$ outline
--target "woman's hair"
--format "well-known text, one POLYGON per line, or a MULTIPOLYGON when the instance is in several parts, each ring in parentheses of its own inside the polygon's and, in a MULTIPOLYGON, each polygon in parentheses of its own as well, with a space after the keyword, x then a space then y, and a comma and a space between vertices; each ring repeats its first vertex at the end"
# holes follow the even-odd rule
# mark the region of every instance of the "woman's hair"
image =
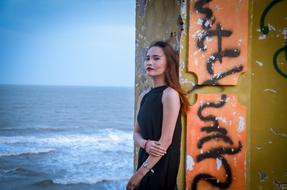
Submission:
POLYGON ((164 41, 156 41, 151 44, 148 49, 152 47, 160 47, 163 51, 165 55, 167 63, 167 65, 164 76, 165 76, 165 81, 167 85, 174 89, 179 93, 181 105, 181 113, 187 112, 189 109, 189 102, 186 95, 188 94, 183 91, 179 82, 179 59, 178 55, 175 51, 170 44, 164 41))

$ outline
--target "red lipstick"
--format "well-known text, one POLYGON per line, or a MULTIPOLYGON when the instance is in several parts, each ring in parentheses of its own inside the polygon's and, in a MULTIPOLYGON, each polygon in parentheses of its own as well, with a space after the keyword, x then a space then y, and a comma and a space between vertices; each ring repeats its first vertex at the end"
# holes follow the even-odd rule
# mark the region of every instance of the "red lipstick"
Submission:
POLYGON ((152 67, 147 67, 146 70, 149 71, 154 70, 152 67))

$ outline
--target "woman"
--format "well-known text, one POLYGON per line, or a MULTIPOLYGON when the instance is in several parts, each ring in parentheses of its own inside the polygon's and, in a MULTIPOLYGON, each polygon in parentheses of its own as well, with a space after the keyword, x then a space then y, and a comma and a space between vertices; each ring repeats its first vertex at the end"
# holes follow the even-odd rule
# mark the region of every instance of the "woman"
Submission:
POLYGON ((168 43, 162 41, 158 41, 150 45, 147 52, 145 60, 145 68, 148 76, 152 78, 153 82, 153 88, 145 91, 140 95, 138 100, 135 124, 134 129, 134 141, 140 146, 137 171, 130 179, 126 188, 129 190, 135 189, 140 190, 172 190, 177 189, 176 180, 179 166, 180 156, 181 124, 180 115, 188 110, 188 101, 180 86, 179 79, 179 66, 178 57, 176 53, 168 43))

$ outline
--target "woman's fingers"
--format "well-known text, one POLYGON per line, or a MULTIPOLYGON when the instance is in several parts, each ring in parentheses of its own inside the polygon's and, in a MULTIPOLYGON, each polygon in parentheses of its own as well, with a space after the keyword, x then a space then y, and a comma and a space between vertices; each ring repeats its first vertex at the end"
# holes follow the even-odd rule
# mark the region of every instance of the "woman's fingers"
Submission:
POLYGON ((166 152, 165 148, 161 147, 159 142, 157 141, 149 141, 148 146, 147 144, 148 149, 147 147, 147 151, 150 155, 157 156, 162 156, 166 154, 166 152))
POLYGON ((152 141, 151 146, 152 146, 165 151, 165 147, 164 149, 158 141, 152 141))
POLYGON ((153 151, 163 155, 166 154, 166 151, 159 149, 155 147, 151 149, 153 151))
POLYGON ((163 154, 159 154, 158 152, 150 152, 149 154, 153 156, 158 157, 163 156, 163 154))
POLYGON ((161 151, 166 152, 166 149, 162 147, 159 145, 154 145, 155 149, 157 149, 161 151))
POLYGON ((153 154, 155 156, 162 156, 166 154, 166 152, 162 150, 158 149, 154 147, 153 146, 150 150, 149 154, 153 154))
POLYGON ((153 146, 155 150, 156 149, 163 152, 166 152, 166 149, 161 146, 159 142, 155 142, 152 144, 152 148, 153 146))

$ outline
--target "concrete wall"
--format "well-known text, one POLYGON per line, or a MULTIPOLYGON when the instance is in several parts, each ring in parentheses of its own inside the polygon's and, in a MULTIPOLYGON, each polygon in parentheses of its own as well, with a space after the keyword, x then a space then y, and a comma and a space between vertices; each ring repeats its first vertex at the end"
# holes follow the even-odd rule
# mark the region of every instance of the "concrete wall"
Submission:
MULTIPOLYGON (((137 0, 136 11, 136 90, 135 94, 136 100, 141 91, 152 84, 146 79, 143 63, 145 53, 148 46, 152 41, 161 39, 168 40, 179 51, 180 59, 180 78, 183 89, 189 92, 189 100, 191 104, 191 110, 183 119, 181 162, 178 182, 180 189, 214 189, 218 188, 233 189, 287 189, 287 148, 287 130, 285 125, 287 118, 286 98, 287 94, 287 54, 286 50, 287 28, 287 0, 273 1, 274 6, 270 6, 271 0, 227 0, 212 0, 208 3, 200 0, 195 1, 175 0, 137 0), (264 22, 270 29, 269 33, 264 35, 260 30, 260 19, 267 6, 271 7, 267 13, 264 22), (272 62, 276 62, 276 68, 272 62)), ((137 158, 135 153, 135 167, 137 158)))

